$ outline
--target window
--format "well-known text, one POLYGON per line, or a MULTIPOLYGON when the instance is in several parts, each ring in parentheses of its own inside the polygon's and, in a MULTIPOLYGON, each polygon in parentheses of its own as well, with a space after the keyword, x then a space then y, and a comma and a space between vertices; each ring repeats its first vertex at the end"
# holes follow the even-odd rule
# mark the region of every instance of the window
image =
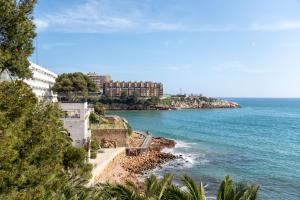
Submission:
POLYGON ((80 110, 79 109, 75 109, 73 110, 65 110, 64 113, 64 118, 80 118, 80 110))

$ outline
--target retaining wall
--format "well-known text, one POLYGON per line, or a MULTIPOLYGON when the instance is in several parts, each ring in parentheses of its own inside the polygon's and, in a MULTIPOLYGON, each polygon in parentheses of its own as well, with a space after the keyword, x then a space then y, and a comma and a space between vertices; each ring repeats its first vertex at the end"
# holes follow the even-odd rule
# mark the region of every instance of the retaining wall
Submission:
POLYGON ((119 147, 127 147, 128 145, 128 130, 126 129, 93 129, 92 132, 92 139, 96 140, 100 145, 102 139, 104 139, 110 141, 115 141, 118 148, 119 147))

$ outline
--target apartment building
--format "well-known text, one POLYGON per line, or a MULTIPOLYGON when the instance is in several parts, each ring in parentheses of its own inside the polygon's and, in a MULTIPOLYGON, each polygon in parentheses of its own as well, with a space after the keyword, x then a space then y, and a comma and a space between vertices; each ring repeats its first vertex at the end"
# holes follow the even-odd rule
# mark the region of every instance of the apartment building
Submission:
POLYGON ((123 92, 126 96, 131 96, 135 94, 139 97, 144 98, 155 97, 159 97, 163 96, 163 85, 162 83, 150 82, 130 82, 120 81, 122 82, 116 81, 117 82, 110 81, 112 82, 106 82, 104 85, 104 94, 105 94, 114 98, 116 98, 120 97, 123 92))
MULTIPOLYGON (((28 84, 32 89, 34 93, 35 93, 39 100, 47 100, 55 102, 57 101, 57 95, 53 93, 51 89, 54 84, 57 77, 57 74, 56 74, 45 68, 31 62, 29 68, 31 69, 32 73, 32 78, 28 79, 25 79, 24 82, 28 84)), ((0 80, 14 80, 17 78, 15 76, 9 73, 11 72, 5 71, 0 75, 0 80)))
POLYGON ((110 75, 100 75, 94 72, 89 72, 91 73, 87 73, 87 75, 95 84, 98 87, 99 91, 99 92, 103 93, 103 91, 104 83, 112 81, 110 75))
POLYGON ((55 83, 56 77, 57 79, 57 74, 56 74, 45 68, 33 63, 31 63, 30 68, 33 74, 32 78, 24 80, 32 89, 34 93, 35 93, 39 100, 49 100, 55 102, 57 101, 57 96, 51 89, 55 83))

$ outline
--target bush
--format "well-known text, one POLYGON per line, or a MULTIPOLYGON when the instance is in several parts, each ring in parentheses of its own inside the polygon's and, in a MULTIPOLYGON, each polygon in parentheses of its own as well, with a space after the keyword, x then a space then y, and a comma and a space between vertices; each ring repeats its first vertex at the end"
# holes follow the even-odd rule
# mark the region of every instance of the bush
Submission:
POLYGON ((89 117, 90 123, 94 124, 99 123, 99 118, 97 114, 93 112, 92 112, 89 117))
POLYGON ((66 169, 70 168, 74 168, 83 166, 86 157, 86 153, 85 149, 81 148, 77 148, 72 146, 69 146, 64 154, 63 161, 63 163, 66 169))
POLYGON ((91 140, 91 150, 95 151, 99 150, 99 145, 97 141, 95 140, 91 140))
POLYGON ((94 104, 94 110, 97 115, 101 115, 100 116, 105 114, 105 108, 103 104, 99 102, 98 102, 94 104))
POLYGON ((97 156, 97 151, 91 151, 90 157, 91 159, 95 159, 97 156))
POLYGON ((128 123, 127 122, 128 135, 131 136, 133 132, 133 130, 130 124, 128 123))

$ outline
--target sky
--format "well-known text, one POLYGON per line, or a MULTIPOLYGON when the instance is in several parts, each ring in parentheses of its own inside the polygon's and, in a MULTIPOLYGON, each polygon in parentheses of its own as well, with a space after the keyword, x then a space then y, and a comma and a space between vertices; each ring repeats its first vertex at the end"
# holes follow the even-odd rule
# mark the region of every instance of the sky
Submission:
POLYGON ((110 74, 113 80, 138 81, 155 81, 163 83, 165 92, 175 94, 180 92, 185 93, 201 94, 216 97, 300 97, 300 0, 62 0, 39 0, 34 13, 34 18, 38 35, 35 41, 36 51, 29 59, 59 74, 66 72, 96 72, 100 74, 110 74))

